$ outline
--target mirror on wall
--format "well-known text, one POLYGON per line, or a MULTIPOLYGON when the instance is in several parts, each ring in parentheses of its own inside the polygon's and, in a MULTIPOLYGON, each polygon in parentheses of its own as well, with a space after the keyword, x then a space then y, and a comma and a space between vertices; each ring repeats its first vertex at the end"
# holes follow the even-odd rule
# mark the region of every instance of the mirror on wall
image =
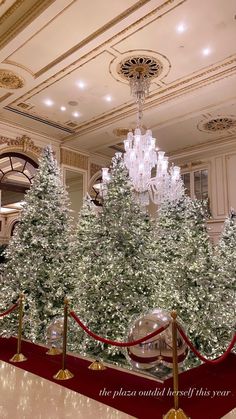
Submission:
POLYGON ((84 190, 84 177, 83 173, 77 171, 72 169, 65 168, 65 182, 67 191, 69 195, 70 203, 70 209, 72 210, 72 214, 75 224, 77 221, 79 212, 83 203, 83 199, 85 191, 84 190))

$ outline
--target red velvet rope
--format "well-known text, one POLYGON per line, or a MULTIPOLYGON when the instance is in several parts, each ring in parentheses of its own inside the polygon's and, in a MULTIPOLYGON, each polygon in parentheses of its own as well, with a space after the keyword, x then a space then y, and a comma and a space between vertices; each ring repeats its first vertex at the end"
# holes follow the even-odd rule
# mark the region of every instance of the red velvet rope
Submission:
POLYGON ((198 358, 204 362, 210 364, 217 364, 223 361, 229 354, 233 348, 236 342, 236 333, 234 336, 227 349, 225 350, 227 351, 218 358, 213 360, 210 360, 206 358, 198 352, 191 342, 182 329, 178 323, 177 325, 178 331, 192 351, 193 351, 198 358))
POLYGON ((18 305, 18 303, 15 304, 4 312, 2 313, 0 313, 0 317, 3 317, 7 315, 16 309, 18 305))
POLYGON ((110 340, 99 336, 94 333, 87 328, 81 321, 73 311, 72 310, 69 314, 89 336, 93 337, 94 339, 99 341, 113 346, 124 347, 130 347, 144 342, 159 334, 165 330, 169 325, 169 322, 167 325, 160 328, 151 333, 144 337, 134 341, 128 342, 119 342, 110 340))

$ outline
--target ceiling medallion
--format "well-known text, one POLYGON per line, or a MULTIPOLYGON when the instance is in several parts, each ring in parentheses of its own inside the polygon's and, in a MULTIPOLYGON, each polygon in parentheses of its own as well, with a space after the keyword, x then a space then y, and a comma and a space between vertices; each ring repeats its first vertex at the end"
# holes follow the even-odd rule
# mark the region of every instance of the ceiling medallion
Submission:
POLYGON ((120 76, 125 79, 129 82, 133 79, 137 77, 138 74, 142 74, 143 79, 152 79, 158 77, 161 73, 163 69, 163 66, 161 62, 153 57, 149 56, 141 56, 137 55, 139 56, 134 56, 126 58, 118 64, 117 71, 120 76))
POLYGON ((204 126, 205 130, 210 131, 219 131, 228 130, 232 128, 232 127, 236 127, 236 119, 228 118, 229 117, 224 117, 222 118, 216 118, 209 121, 204 124, 204 126))
POLYGON ((211 119, 207 121, 201 121, 198 126, 198 129, 202 131, 212 132, 212 133, 216 132, 229 131, 236 128, 236 117, 231 117, 223 116, 221 117, 216 117, 211 119))
POLYGON ((13 72, 5 69, 0 69, 0 86, 1 88, 10 89, 16 89, 21 88, 24 86, 24 82, 23 78, 19 76, 13 72))

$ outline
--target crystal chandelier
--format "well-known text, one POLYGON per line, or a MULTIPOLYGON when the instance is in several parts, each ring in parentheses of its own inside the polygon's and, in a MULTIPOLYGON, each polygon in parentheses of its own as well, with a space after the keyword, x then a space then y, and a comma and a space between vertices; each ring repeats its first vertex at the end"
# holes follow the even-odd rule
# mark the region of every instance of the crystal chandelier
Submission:
POLYGON ((129 81, 132 96, 134 96, 138 107, 137 118, 137 127, 134 132, 129 132, 125 141, 124 139, 124 161, 127 168, 135 190, 138 192, 141 205, 148 205, 149 201, 149 197, 155 204, 159 205, 164 202, 177 200, 184 194, 184 189, 180 174, 180 168, 176 166, 169 168, 168 159, 163 151, 157 152, 156 145, 156 141, 152 136, 151 130, 147 130, 143 135, 141 131, 141 126, 145 97, 149 94, 150 78, 146 77, 146 73, 142 66, 137 66, 133 76, 129 81), (155 173, 153 177, 153 172, 155 173))

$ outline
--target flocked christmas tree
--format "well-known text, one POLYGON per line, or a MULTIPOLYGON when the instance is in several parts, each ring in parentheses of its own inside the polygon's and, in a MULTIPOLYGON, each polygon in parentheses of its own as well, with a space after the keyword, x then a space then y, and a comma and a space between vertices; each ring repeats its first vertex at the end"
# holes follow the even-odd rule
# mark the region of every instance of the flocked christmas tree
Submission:
MULTIPOLYGON (((92 331, 110 339, 123 341, 127 339, 128 328, 133 317, 138 316, 153 305, 155 271, 155 263, 153 259, 152 242, 152 229, 148 217, 143 213, 135 202, 127 170, 120 155, 116 155, 113 159, 110 173, 111 179, 107 186, 107 192, 104 199, 102 212, 96 215, 89 201, 85 202, 80 217, 77 234, 77 264, 78 286, 78 305, 77 310, 79 315, 92 331)), ((114 360, 120 360, 123 356, 120 349, 109 346, 108 348, 84 335, 81 347, 85 352, 114 360)))
POLYGON ((213 271, 212 275, 213 279, 212 288, 212 294, 214 297, 214 303, 212 306, 212 310, 211 317, 215 319, 214 323, 213 334, 215 337, 215 354, 220 355, 225 350, 235 331, 236 321, 236 214, 234 210, 231 210, 229 216, 225 221, 223 231, 217 246, 213 259, 213 271))
MULTIPOLYGON (((55 316, 60 316, 63 312, 63 297, 73 294, 74 284, 73 267, 71 261, 71 241, 69 204, 67 194, 63 185, 59 169, 50 145, 43 150, 32 186, 25 196, 25 201, 17 227, 6 251, 7 260, 2 278, 1 291, 1 305, 2 309, 16 299, 20 292, 25 293, 26 313, 24 320, 24 335, 28 338, 39 341, 45 341, 45 334, 47 326, 55 316)), ((13 315, 2 320, 0 325, 1 333, 10 334, 16 334, 17 324, 13 315)))
POLYGON ((205 210, 200 201, 192 200, 184 194, 181 199, 174 203, 168 203, 163 204, 159 211, 156 234, 156 247, 157 269, 156 305, 165 308, 169 310, 176 309, 180 317, 187 327, 187 332, 197 348, 206 355, 212 354, 214 345, 214 340, 212 334, 212 324, 210 323, 209 314, 212 308, 213 297, 210 291, 212 283, 211 273, 212 267, 212 249, 206 225, 205 210))

